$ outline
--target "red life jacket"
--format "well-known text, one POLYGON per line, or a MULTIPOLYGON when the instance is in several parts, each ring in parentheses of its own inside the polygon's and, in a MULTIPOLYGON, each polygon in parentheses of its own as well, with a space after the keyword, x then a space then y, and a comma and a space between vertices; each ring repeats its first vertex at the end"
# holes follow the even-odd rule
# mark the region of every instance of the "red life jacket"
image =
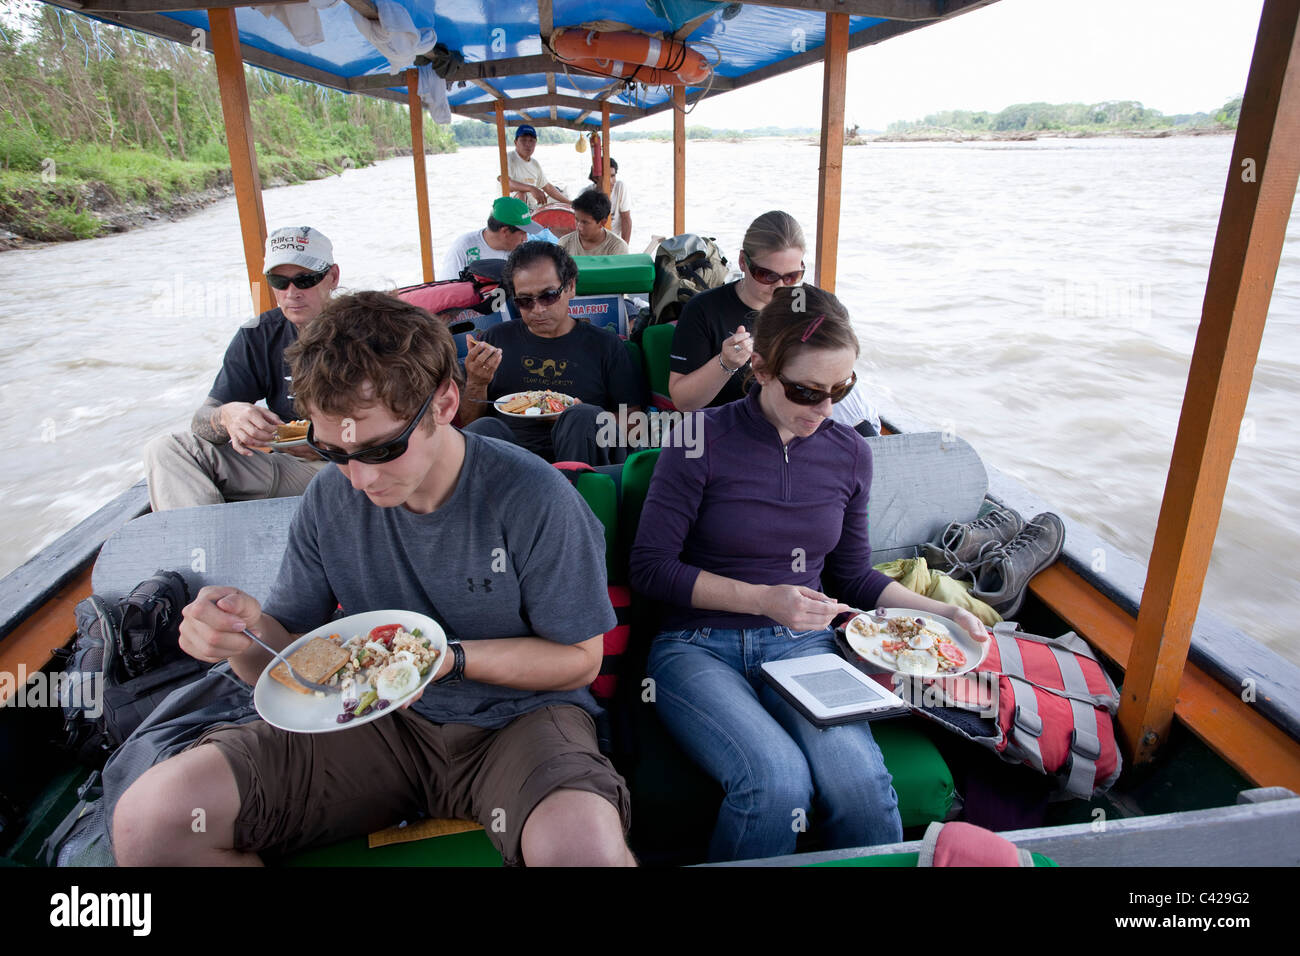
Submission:
POLYGON ((1122 764, 1112 719, 1119 706, 1119 692, 1086 643, 1072 632, 1053 639, 1017 631, 1015 623, 996 624, 986 659, 969 675, 953 678, 892 678, 893 690, 912 704, 916 712, 995 753, 1008 762, 1025 764, 1057 781, 1060 792, 1084 799, 1108 789, 1119 776, 1122 764))

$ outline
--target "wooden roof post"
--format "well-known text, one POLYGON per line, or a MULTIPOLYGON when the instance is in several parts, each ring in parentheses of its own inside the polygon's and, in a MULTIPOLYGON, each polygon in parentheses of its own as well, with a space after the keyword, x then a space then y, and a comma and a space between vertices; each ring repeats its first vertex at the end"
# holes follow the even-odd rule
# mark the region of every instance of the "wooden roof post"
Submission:
POLYGON ((849 14, 827 13, 826 18, 825 56, 824 60, 816 254, 816 285, 832 293, 835 288, 840 211, 848 43, 849 39, 849 14))
POLYGON ((1300 170, 1300 4, 1294 0, 1265 0, 1242 106, 1207 283, 1202 313, 1124 684, 1119 724, 1135 765, 1147 762, 1167 738, 1221 510, 1224 491, 1237 442, 1300 170))
POLYGON ((504 105, 502 100, 498 99, 495 103, 495 119, 498 139, 500 174, 502 189, 502 196, 510 196, 510 187, 509 168, 507 150, 506 130, 504 116, 504 105))
POLYGON ((674 119, 673 130, 674 152, 673 163, 674 183, 673 236, 685 233, 686 142, 685 119, 685 86, 673 86, 672 97, 674 119))
POLYGON ((262 268, 267 233, 249 104, 234 7, 207 10, 211 50, 214 56, 247 272, 254 310, 259 313, 275 308, 274 298, 263 276, 262 268))
POLYGON ((418 93, 418 70, 413 68, 406 71, 416 191, 417 215, 420 239, 421 259, 424 281, 432 283, 435 279, 434 269, 423 129, 423 104, 418 93))
MULTIPOLYGON (((606 196, 610 196, 610 110, 608 101, 601 102, 602 157, 601 190, 606 196)), ((610 221, 607 217, 605 224, 607 228, 610 221)))

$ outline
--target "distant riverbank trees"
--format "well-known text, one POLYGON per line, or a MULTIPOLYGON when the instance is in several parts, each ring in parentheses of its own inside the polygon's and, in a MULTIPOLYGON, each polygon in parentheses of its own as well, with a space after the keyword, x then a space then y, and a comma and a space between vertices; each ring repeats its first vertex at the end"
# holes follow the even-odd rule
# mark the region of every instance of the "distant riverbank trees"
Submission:
POLYGON ((1094 132, 1175 129, 1179 127, 1205 128, 1210 127, 1235 128, 1242 98, 1236 97, 1213 112, 1167 115, 1134 101, 1108 101, 1091 104, 1065 104, 1031 103, 1011 105, 996 113, 956 110, 937 112, 915 121, 897 121, 888 126, 886 135, 903 135, 923 133, 937 129, 963 133, 1068 132, 1094 132))

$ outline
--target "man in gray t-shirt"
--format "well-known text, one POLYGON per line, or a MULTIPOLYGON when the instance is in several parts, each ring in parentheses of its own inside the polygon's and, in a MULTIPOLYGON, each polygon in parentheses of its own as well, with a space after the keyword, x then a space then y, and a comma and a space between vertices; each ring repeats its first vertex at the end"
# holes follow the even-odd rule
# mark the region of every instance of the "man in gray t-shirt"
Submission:
POLYGON ((444 325, 413 307, 380 293, 362 293, 336 300, 289 352, 299 409, 312 420, 309 444, 339 467, 327 467, 308 488, 289 532, 289 546, 265 607, 233 587, 205 587, 185 610, 181 646, 199 660, 229 660, 236 675, 252 684, 272 658, 241 634, 246 626, 275 648, 328 621, 339 604, 345 614, 399 607, 441 618, 455 640, 423 694, 409 709, 333 735, 288 734, 261 721, 211 728, 193 747, 145 772, 119 800, 112 821, 114 850, 120 864, 216 863, 287 853, 424 815, 479 820, 507 863, 632 864, 624 837, 630 820, 626 785, 597 749, 588 685, 600 671, 604 633, 617 623, 607 596, 601 526, 562 476, 535 457, 502 441, 461 433, 450 425, 459 405, 454 344, 444 325), (207 830, 195 835, 189 807, 205 807, 207 830))

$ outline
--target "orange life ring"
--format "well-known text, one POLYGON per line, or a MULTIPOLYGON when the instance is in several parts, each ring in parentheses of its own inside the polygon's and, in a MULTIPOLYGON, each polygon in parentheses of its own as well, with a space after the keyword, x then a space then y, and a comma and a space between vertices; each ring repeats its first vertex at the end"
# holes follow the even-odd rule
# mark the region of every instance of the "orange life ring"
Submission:
POLYGON ((678 41, 628 32, 601 32, 571 28, 557 31, 551 37, 551 48, 563 61, 586 71, 616 77, 633 78, 651 85, 698 85, 706 81, 711 72, 711 66, 703 54, 678 41))

